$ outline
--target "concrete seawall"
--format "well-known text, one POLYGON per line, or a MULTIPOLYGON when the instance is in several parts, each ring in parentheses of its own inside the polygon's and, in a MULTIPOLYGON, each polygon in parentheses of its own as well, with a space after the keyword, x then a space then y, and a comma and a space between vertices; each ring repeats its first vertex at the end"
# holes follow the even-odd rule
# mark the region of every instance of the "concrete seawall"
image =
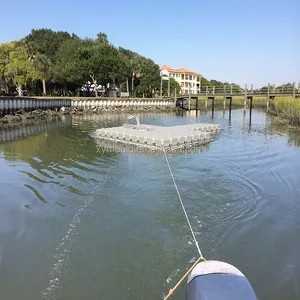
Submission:
POLYGON ((91 109, 95 108, 104 110, 107 109, 136 110, 141 110, 146 108, 151 109, 157 109, 161 108, 162 110, 169 109, 175 109, 176 105, 174 100, 145 99, 126 99, 116 98, 112 99, 108 98, 98 99, 93 98, 83 99, 73 99, 39 98, 18 98, 0 97, 0 115, 2 116, 18 110, 23 109, 26 111, 30 111, 38 109, 59 109, 62 107, 70 107, 78 109, 91 109))

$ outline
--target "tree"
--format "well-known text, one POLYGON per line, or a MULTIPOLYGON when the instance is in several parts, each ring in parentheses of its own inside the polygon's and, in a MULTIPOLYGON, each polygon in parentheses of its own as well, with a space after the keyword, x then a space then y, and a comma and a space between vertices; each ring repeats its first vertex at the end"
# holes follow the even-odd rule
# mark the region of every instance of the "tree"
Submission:
POLYGON ((11 78, 7 69, 7 67, 10 61, 10 54, 13 49, 13 43, 4 43, 0 45, 0 87, 4 89, 7 94, 9 91, 9 82, 11 79, 11 78))
MULTIPOLYGON (((172 92, 174 93, 176 88, 176 92, 178 95, 181 89, 181 88, 179 84, 174 78, 170 78, 170 90, 171 94, 172 92)), ((168 95, 168 87, 169 85, 168 81, 164 80, 163 83, 163 93, 164 95, 168 95)))
POLYGON ((144 94, 147 94, 148 97, 152 97, 153 91, 159 89, 160 85, 160 71, 159 66, 154 63, 151 59, 146 59, 141 62, 140 69, 141 70, 140 77, 136 79, 136 92, 144 94))
POLYGON ((109 44, 107 36, 105 33, 100 32, 100 33, 97 34, 97 38, 96 41, 101 43, 108 44, 109 44))
POLYGON ((25 47, 20 43, 13 42, 10 46, 11 46, 9 53, 8 60, 4 70, 4 76, 12 82, 17 88, 20 97, 22 94, 22 87, 26 85, 29 81, 36 80, 37 78, 35 70, 32 64, 28 58, 28 54, 25 47))
POLYGON ((51 63, 49 58, 44 54, 38 54, 35 59, 34 61, 34 65, 39 72, 41 76, 43 88, 43 95, 46 96, 46 84, 45 77, 47 72, 49 71, 51 63))
POLYGON ((95 43, 91 45, 88 44, 78 48, 74 54, 72 62, 69 66, 69 72, 76 74, 77 79, 81 78, 85 82, 91 79, 93 83, 95 88, 95 93, 97 97, 97 88, 96 88, 99 84, 106 85, 109 83, 121 82, 125 77, 124 73, 125 65, 123 58, 120 54, 117 48, 111 45, 104 43, 95 43))
POLYGON ((51 29, 42 28, 44 29, 36 29, 38 30, 33 29, 30 34, 25 37, 24 40, 32 56, 39 54, 43 54, 47 56, 51 61, 56 54, 56 53, 63 42, 72 38, 78 38, 74 35, 71 36, 68 32, 57 31, 59 32, 52 31, 51 29))

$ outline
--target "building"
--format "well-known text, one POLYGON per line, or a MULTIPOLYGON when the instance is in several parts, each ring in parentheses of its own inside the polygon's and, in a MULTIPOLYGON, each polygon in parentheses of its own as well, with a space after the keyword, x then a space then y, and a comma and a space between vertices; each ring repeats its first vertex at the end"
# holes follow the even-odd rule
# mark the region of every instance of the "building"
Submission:
POLYGON ((191 94, 195 94, 199 93, 200 83, 200 79, 199 79, 202 75, 198 73, 188 70, 184 68, 176 69, 174 69, 166 65, 163 65, 160 69, 161 71, 165 70, 169 72, 169 74, 170 78, 174 78, 179 84, 181 88, 180 94, 189 94, 190 90, 191 94))

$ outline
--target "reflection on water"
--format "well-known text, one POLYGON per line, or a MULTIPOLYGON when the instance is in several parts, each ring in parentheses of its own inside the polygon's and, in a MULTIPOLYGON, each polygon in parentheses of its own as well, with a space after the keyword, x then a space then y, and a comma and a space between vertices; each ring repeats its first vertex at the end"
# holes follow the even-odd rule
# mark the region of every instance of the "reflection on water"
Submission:
POLYGON ((271 132, 274 134, 281 134, 287 136, 288 136, 288 144, 292 146, 295 146, 300 147, 300 129, 296 128, 290 128, 286 126, 284 126, 272 125, 271 132))
POLYGON ((27 123, 23 125, 16 125, 10 126, 0 127, 0 142, 6 142, 21 139, 25 139, 30 136, 35 134, 44 133, 47 137, 47 132, 55 130, 61 127, 71 126, 71 118, 69 117, 63 116, 58 119, 50 120, 37 121, 33 123, 27 123))
MULTIPOLYGON (((111 146, 90 136, 96 128, 122 125, 127 119, 128 113, 115 114, 68 116, 62 120, 0 130, 0 299, 20 299, 25 300, 56 299, 72 300, 87 299, 160 299, 178 279, 197 255, 162 154, 152 155, 130 151, 99 151, 111 146)), ((231 112, 215 110, 213 120, 210 112, 158 113, 139 113, 142 123, 166 126, 200 122, 221 124, 222 131, 211 144, 201 147, 201 151, 169 154, 169 160, 198 239, 206 258, 224 260, 237 266, 247 275, 260 299, 273 300, 289 299, 295 300, 300 298, 300 262, 298 258, 300 246, 300 187, 300 166, 299 131, 272 125, 272 119, 263 112, 254 110, 250 121, 249 111, 235 110, 231 112)), ((184 299, 183 285, 173 298, 184 299)))

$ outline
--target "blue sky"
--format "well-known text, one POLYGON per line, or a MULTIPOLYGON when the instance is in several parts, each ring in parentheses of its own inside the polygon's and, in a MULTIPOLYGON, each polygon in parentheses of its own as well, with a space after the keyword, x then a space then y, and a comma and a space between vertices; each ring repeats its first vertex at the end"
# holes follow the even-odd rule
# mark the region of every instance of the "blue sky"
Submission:
POLYGON ((30 0, 16 0, 12 2, 1 0, 0 31, 0 43, 20 38, 28 34, 32 28, 48 28, 72 32, 82 37, 95 37, 97 32, 105 32, 112 43, 138 52, 143 55, 151 58, 160 65, 166 64, 175 68, 184 67, 200 73, 206 78, 238 83, 242 85, 246 84, 262 85, 268 83, 277 84, 290 81, 300 82, 300 0, 294 0, 281 1, 275 0, 249 0, 207 1, 194 0, 186 1, 130 0, 100 1, 92 0, 85 2, 74 0, 46 0, 42 1, 30 0))

